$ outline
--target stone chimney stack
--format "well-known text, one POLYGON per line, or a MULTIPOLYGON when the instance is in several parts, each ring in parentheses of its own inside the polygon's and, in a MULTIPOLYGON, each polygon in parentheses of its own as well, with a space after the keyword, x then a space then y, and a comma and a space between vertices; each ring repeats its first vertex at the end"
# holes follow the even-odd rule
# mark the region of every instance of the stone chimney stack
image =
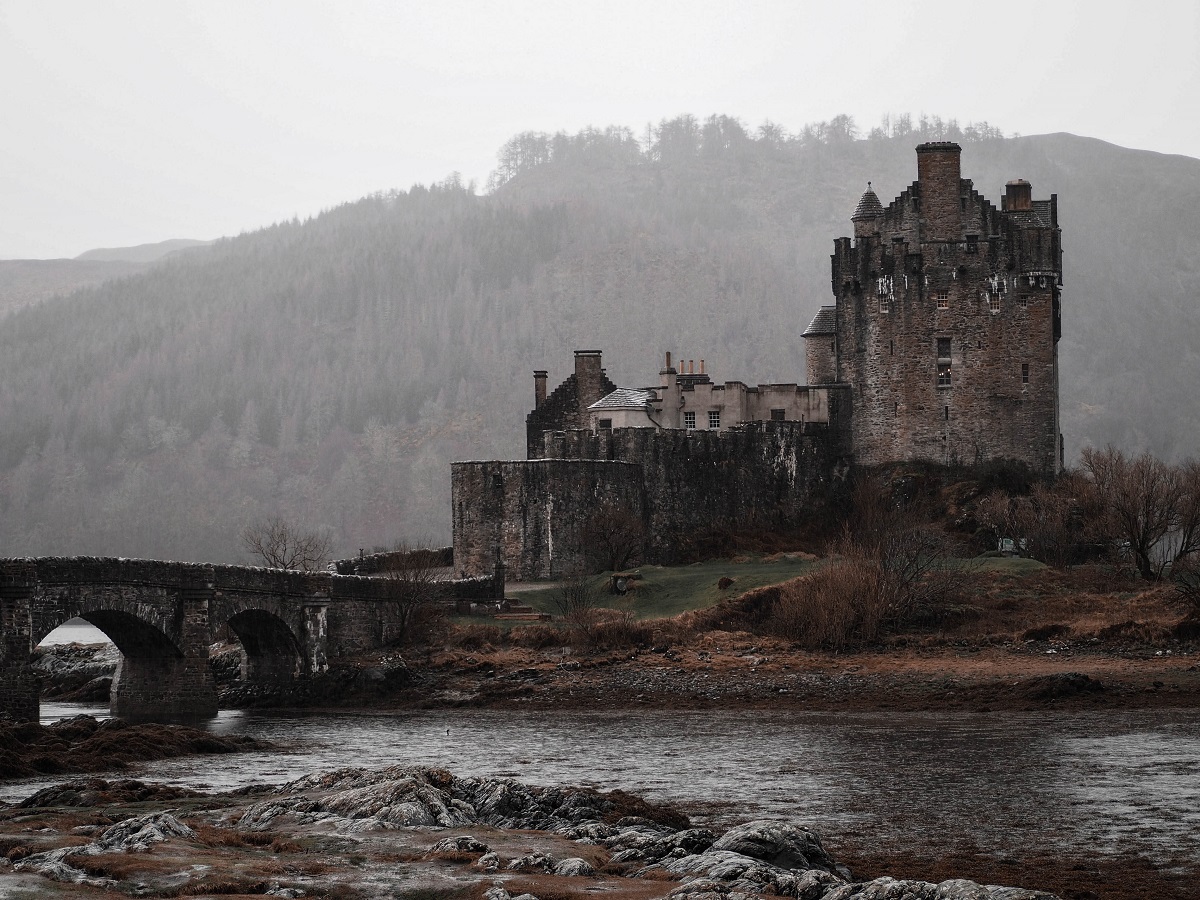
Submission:
POLYGON ((581 412, 585 412, 587 407, 603 397, 603 389, 604 371, 602 365, 602 352, 598 350, 575 350, 575 372, 579 402, 581 412))
POLYGON ((1028 211, 1032 209, 1032 188, 1030 182, 1023 179, 1016 179, 1006 183, 1005 190, 1005 195, 1002 202, 1002 210, 1007 212, 1022 211, 1028 211))
POLYGON ((546 370, 534 370, 535 394, 535 408, 540 407, 545 401, 547 394, 547 376, 548 374, 546 370))
POLYGON ((956 242, 962 240, 961 191, 961 148, 957 143, 940 141, 921 144, 916 149, 918 165, 918 180, 920 187, 920 220, 922 224, 922 240, 956 242))

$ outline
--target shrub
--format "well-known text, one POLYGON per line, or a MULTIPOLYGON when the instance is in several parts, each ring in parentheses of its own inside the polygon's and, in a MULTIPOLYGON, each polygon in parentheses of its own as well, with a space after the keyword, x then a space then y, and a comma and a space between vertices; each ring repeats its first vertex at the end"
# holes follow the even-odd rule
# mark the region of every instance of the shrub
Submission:
POLYGON ((851 645, 872 642, 879 637, 886 615, 886 607, 880 587, 880 572, 877 564, 862 558, 844 558, 832 562, 818 571, 781 585, 767 628, 779 636, 796 642, 807 649, 825 649, 839 651, 851 645))

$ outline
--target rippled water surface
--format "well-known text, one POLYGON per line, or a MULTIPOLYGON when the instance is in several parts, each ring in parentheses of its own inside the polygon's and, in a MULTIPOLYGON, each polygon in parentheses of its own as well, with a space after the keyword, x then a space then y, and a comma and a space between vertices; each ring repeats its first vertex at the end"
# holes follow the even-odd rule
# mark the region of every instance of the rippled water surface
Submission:
MULTIPOLYGON (((214 732, 250 734, 279 744, 283 752, 172 760, 146 765, 135 776, 215 789, 288 780, 309 771, 347 766, 436 765, 464 775, 502 775, 540 784, 580 784, 623 789, 686 804, 697 820, 726 821, 765 816, 792 818, 810 824, 830 839, 848 835, 932 847, 971 842, 983 850, 1004 853, 1031 842, 1086 853, 1142 852, 1161 860, 1200 859, 1200 714, 1189 711, 967 714, 866 714, 722 712, 549 713, 545 712, 439 711, 380 715, 272 715, 225 711, 209 726, 214 732)), ((43 720, 104 709, 43 703, 43 720)), ((0 800, 12 802, 48 781, 0 786, 0 800)))

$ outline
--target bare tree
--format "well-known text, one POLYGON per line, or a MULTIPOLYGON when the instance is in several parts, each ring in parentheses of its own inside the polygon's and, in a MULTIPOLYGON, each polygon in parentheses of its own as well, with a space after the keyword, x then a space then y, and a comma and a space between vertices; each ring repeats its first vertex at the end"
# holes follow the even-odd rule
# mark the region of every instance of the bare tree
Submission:
POLYGON ((627 507, 606 498, 582 525, 580 531, 580 544, 584 554, 600 570, 618 571, 640 558, 645 546, 647 532, 644 520, 627 507))
POLYGON ((1126 545, 1141 576, 1147 580, 1158 580, 1174 556, 1170 548, 1170 536, 1179 530, 1182 487, 1180 471, 1145 452, 1130 458, 1111 446, 1102 449, 1086 448, 1081 455, 1083 469, 1089 476, 1102 508, 1109 538, 1126 545))
POLYGON ((597 609, 599 598, 598 592, 585 574, 573 574, 565 579, 553 596, 553 602, 566 623, 586 635, 597 619, 597 609))
POLYGON ((442 617, 436 581, 441 567, 440 553, 427 547, 413 547, 402 544, 386 555, 378 576, 386 583, 385 594, 393 610, 392 643, 411 642, 428 633, 442 617))
POLYGON ((328 562, 332 549, 332 539, 326 531, 304 531, 280 516, 272 516, 245 526, 240 535, 243 546, 248 553, 270 568, 309 571, 321 570, 328 562))

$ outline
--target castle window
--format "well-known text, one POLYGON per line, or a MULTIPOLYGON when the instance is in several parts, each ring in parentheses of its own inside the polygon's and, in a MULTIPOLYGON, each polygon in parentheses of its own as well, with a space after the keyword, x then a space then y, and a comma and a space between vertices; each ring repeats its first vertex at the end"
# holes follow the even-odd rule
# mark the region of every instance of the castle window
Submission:
POLYGON ((492 485, 493 489, 498 490, 503 490, 503 477, 497 473, 492 475, 492 485))
POLYGON ((612 430, 612 419, 608 418, 598 419, 598 428, 604 430, 612 430))
POLYGON ((948 405, 944 407, 944 418, 947 422, 948 421, 949 417, 949 407, 948 405))
POLYGON ((952 386, 951 338, 937 338, 937 384, 939 388, 952 386))
POLYGON ((967 238, 966 249, 966 253, 971 254, 978 254, 978 235, 968 235, 967 238))
POLYGON ((1029 366, 1027 363, 1023 363, 1021 367, 1021 379, 1023 385, 1029 385, 1029 366))
POLYGON ((1028 296, 1024 295, 1020 295, 1018 299, 1018 305, 1021 310, 1027 309, 1028 303, 1028 296))
POLYGON ((889 343, 889 353, 890 355, 894 355, 894 340, 890 340, 889 343))
POLYGON ((720 412, 714 410, 708 412, 708 427, 711 429, 720 429, 720 412))
POLYGON ((696 429, 696 415, 694 411, 686 411, 684 414, 684 425, 685 429, 696 429))
POLYGON ((964 196, 960 198, 960 211, 965 212, 967 207, 967 198, 964 196))
POLYGON ((882 313, 886 313, 890 312, 890 304, 887 298, 882 295, 879 300, 879 311, 882 313))
POLYGON ((989 296, 989 311, 994 314, 1001 312, 1000 297, 991 293, 989 296))
POLYGON ((770 411, 771 421, 784 421, 786 413, 785 409, 773 409, 770 411))
POLYGON ((936 301, 937 309, 941 310, 945 310, 949 308, 949 293, 945 291, 935 292, 934 296, 936 301))

